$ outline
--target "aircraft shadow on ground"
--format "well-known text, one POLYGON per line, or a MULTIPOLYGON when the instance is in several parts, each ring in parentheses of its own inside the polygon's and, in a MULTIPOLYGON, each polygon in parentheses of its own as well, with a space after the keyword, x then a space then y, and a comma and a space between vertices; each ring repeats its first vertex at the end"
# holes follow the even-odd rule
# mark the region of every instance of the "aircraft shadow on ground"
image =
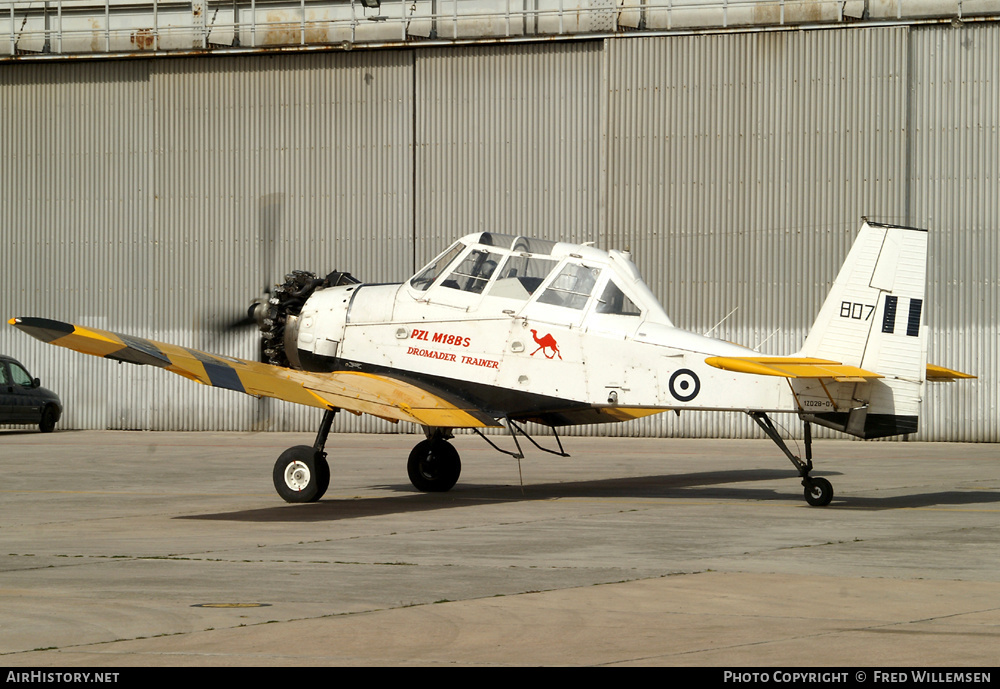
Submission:
MULTIPOLYGON (((408 484, 392 484, 379 487, 386 490, 398 491, 399 495, 368 498, 349 498, 327 497, 315 503, 298 505, 276 504, 258 509, 182 516, 177 519, 259 522, 319 522, 450 509, 480 505, 563 499, 675 499, 697 501, 720 500, 785 502, 805 504, 799 481, 787 471, 769 470, 742 470, 636 477, 524 485, 494 485, 460 483, 448 493, 418 493, 408 484), (751 482, 787 479, 779 488, 754 487, 751 482)), ((834 496, 832 504, 824 509, 883 510, 957 506, 1000 502, 1000 493, 977 491, 942 491, 931 493, 880 497, 834 496)), ((821 472, 828 477, 837 472, 821 472)))

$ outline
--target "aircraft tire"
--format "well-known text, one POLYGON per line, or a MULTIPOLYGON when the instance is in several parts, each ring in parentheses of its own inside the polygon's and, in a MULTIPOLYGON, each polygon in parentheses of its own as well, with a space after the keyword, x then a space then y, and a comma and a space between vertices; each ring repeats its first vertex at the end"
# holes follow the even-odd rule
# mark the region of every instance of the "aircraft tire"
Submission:
POLYGON ((439 439, 429 439, 418 443, 410 453, 407 465, 408 475, 413 486, 423 492, 445 492, 451 489, 458 481, 461 471, 461 464, 459 454, 449 442, 439 439))
POLYGON ((319 500, 327 490, 330 480, 330 471, 328 462, 322 453, 317 453, 313 447, 304 445, 290 448, 281 454, 275 464, 273 472, 273 483, 278 493, 286 502, 293 503, 313 502, 319 500))
POLYGON ((809 505, 818 507, 828 505, 831 501, 833 497, 833 491, 832 484, 827 480, 821 477, 810 477, 804 481, 804 496, 809 505))

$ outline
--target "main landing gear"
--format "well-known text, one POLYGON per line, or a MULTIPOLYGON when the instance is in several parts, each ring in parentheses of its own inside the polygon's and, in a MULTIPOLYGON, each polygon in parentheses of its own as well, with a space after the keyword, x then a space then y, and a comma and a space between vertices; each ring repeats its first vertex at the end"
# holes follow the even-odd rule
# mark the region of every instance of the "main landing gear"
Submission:
MULTIPOLYGON (((337 408, 325 412, 313 446, 300 445, 288 449, 279 456, 273 468, 273 483, 278 493, 286 502, 295 503, 315 502, 322 498, 330 484, 330 470, 325 446, 337 408)), ((451 436, 447 429, 430 429, 426 440, 420 442, 411 451, 407 465, 408 475, 413 486, 422 492, 444 492, 450 490, 458 481, 461 471, 459 454, 448 440, 451 436)))
POLYGON ((834 496, 832 484, 826 478, 809 476, 813 467, 811 445, 811 428, 809 422, 804 422, 804 440, 806 451, 806 461, 792 454, 766 414, 762 412, 749 412, 750 416, 772 441, 777 445, 796 468, 801 476, 805 499, 810 506, 827 506, 834 496))
POLYGON ((451 489, 458 481, 461 471, 461 464, 458 452, 446 438, 444 433, 438 431, 416 445, 410 453, 407 464, 407 472, 413 486, 423 492, 445 492, 451 489))
POLYGON ((325 444, 338 408, 326 410, 313 446, 300 445, 288 449, 280 455, 274 466, 273 473, 273 483, 278 493, 286 502, 295 503, 313 502, 319 500, 327 490, 330 480, 330 469, 326 457, 325 444))

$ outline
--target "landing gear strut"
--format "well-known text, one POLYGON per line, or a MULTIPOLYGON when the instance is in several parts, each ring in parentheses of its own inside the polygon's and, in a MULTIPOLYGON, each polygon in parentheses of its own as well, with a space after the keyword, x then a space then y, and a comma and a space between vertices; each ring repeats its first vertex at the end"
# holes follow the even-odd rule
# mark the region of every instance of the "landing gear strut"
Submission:
POLYGON ((318 501, 327 490, 330 480, 330 471, 324 447, 338 408, 325 411, 316 439, 313 446, 300 445, 290 448, 281 454, 274 465, 273 474, 273 483, 278 493, 286 502, 301 503, 318 501))
POLYGON ((806 452, 805 462, 792 453, 778 433, 768 416, 762 412, 749 412, 750 416, 772 441, 777 445, 796 468, 801 476, 805 499, 810 506, 827 506, 834 496, 832 484, 826 478, 809 476, 813 468, 811 444, 811 427, 809 422, 804 422, 804 440, 806 452))

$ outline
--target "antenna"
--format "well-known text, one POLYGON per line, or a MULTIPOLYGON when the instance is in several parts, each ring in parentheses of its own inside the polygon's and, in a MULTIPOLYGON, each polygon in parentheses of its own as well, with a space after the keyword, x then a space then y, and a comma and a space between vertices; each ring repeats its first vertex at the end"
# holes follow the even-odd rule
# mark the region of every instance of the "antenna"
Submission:
POLYGON ((734 313, 741 307, 738 306, 733 309, 721 320, 717 323, 710 329, 703 334, 707 336, 719 327, 723 323, 734 313))
POLYGON ((759 351, 759 348, 780 331, 781 327, 777 328, 766 338, 753 347, 753 351, 759 351))

